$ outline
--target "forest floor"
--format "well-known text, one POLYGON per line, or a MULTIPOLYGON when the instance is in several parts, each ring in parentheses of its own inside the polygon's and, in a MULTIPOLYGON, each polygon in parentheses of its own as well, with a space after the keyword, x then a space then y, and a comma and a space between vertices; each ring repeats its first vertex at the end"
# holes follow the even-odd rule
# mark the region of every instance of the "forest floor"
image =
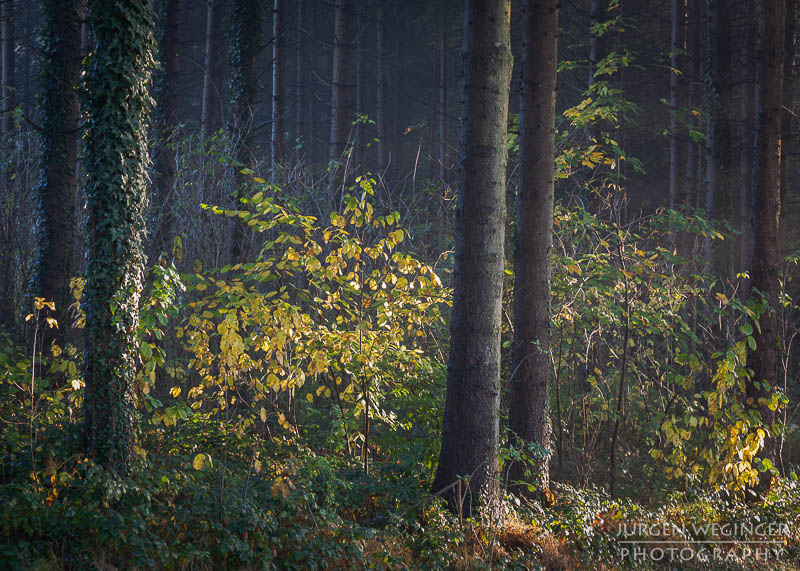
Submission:
POLYGON ((690 491, 670 494, 652 504, 631 499, 611 499, 602 489, 554 483, 549 503, 528 502, 508 493, 496 518, 477 513, 472 519, 452 513, 428 489, 431 470, 422 463, 386 456, 374 459, 367 474, 357 460, 334 451, 316 452, 290 439, 276 438, 256 451, 250 442, 223 438, 212 429, 189 421, 173 433, 168 446, 159 429, 140 442, 136 471, 126 479, 115 476, 67 450, 76 444, 77 426, 62 425, 41 437, 39 449, 10 451, 8 438, 4 441, 0 521, 0 568, 17 569, 559 569, 637 569, 648 568, 713 569, 800 569, 800 487, 794 479, 777 483, 762 499, 745 502, 727 494, 690 491), (195 453, 208 442, 217 442, 211 454, 195 453), (18 470, 33 458, 37 469, 24 473, 18 470))

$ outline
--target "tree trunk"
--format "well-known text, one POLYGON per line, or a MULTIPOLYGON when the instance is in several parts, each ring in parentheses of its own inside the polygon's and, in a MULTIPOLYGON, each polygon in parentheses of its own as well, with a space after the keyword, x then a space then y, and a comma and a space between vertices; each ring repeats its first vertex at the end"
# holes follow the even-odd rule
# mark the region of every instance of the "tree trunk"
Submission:
MULTIPOLYGON (((702 108, 703 23, 704 17, 703 0, 688 0, 687 15, 687 53, 688 83, 688 104, 693 112, 688 115, 689 128, 693 131, 699 132, 701 128, 698 118, 693 111, 702 108)), ((701 144, 695 137, 690 137, 687 150, 686 201, 688 205, 695 208, 699 206, 702 155, 701 144)))
POLYGON ((355 97, 355 103, 354 107, 356 120, 353 129, 353 151, 352 168, 359 169, 361 165, 363 145, 363 126, 358 118, 364 111, 363 104, 363 34, 361 12, 357 12, 356 17, 355 66, 355 77, 354 81, 355 97))
POLYGON ((166 0, 166 8, 164 32, 162 44, 162 59, 164 66, 164 73, 160 87, 158 111, 160 115, 158 150, 156 162, 155 199, 155 206, 152 210, 156 218, 151 250, 156 256, 162 251, 169 251, 173 220, 172 207, 172 195, 174 191, 174 182, 176 171, 176 151, 174 143, 175 133, 178 126, 178 96, 180 73, 179 51, 180 47, 180 22, 181 0, 166 0))
POLYGON ((755 136, 754 127, 755 116, 756 76, 755 62, 757 27, 758 16, 754 7, 748 4, 745 9, 746 19, 745 46, 743 62, 744 67, 741 87, 740 120, 741 129, 740 134, 742 145, 740 152, 739 221, 739 272, 746 272, 750 271, 750 263, 752 252, 752 243, 751 222, 752 218, 753 156, 755 136))
MULTIPOLYGON (((706 73, 706 102, 707 106, 706 151, 707 170, 706 175, 706 214, 709 218, 718 219, 723 218, 722 203, 720 195, 721 181, 726 164, 729 139, 727 135, 727 124, 724 106, 728 104, 730 99, 729 80, 729 72, 731 60, 729 41, 729 27, 726 15, 729 0, 708 0, 708 17, 710 25, 710 39, 708 43, 710 66, 706 73)), ((706 261, 710 267, 719 270, 720 263, 718 249, 710 235, 704 245, 706 261)))
MULTIPOLYGON (((262 27, 262 3, 258 0, 232 0, 229 8, 230 12, 229 67, 231 79, 232 107, 230 122, 228 130, 232 142, 234 162, 234 190, 232 194, 233 208, 238 208, 240 204, 239 199, 244 196, 248 178, 242 174, 241 170, 254 164, 252 131, 258 82, 257 77, 256 60, 260 47, 262 27)), ((241 262, 247 251, 247 229, 237 218, 232 223, 232 236, 228 245, 230 263, 241 262)))
MULTIPOLYGON (((598 62, 605 57, 603 42, 603 36, 598 33, 593 33, 590 29, 589 40, 589 72, 587 82, 589 89, 596 82, 595 75, 598 62)), ((608 0, 592 0, 590 8, 590 26, 593 28, 597 25, 605 21, 605 16, 608 4, 608 0)), ((590 127, 590 137, 599 143, 601 136, 600 124, 595 121, 590 127)))
MULTIPOLYGON (((12 149, 11 133, 12 129, 12 112, 14 105, 14 4, 13 0, 0 0, 0 152, 2 156, 0 163, 0 208, 9 212, 13 205, 11 161, 12 149)), ((2 218, 1 238, 3 243, 0 270, 0 324, 9 332, 16 328, 15 311, 16 304, 15 291, 17 276, 15 254, 15 239, 13 231, 13 219, 7 215, 2 218)))
POLYGON ((39 182, 40 214, 38 277, 38 296, 55 303, 59 330, 53 334, 55 339, 65 340, 70 323, 68 308, 71 302, 69 283, 72 272, 75 224, 77 141, 79 114, 78 94, 75 88, 80 81, 81 61, 81 9, 79 0, 45 0, 43 4, 42 87, 40 100, 41 120, 44 128, 41 132, 42 160, 41 177, 39 182))
MULTIPOLYGON (((760 0, 760 46, 757 70, 756 130, 753 216, 754 252, 752 263, 752 289, 755 296, 764 296, 767 304, 759 319, 759 326, 753 334, 757 349, 750 354, 749 365, 754 372, 747 388, 748 396, 756 401, 766 427, 775 421, 775 414, 766 406, 762 399, 771 393, 778 380, 778 363, 777 346, 778 332, 775 312, 778 306, 779 278, 779 225, 780 209, 781 121, 783 102, 784 38, 786 0, 760 0)), ((774 432, 771 431, 764 445, 764 455, 775 461, 774 432)))
POLYGON ((88 260, 84 297, 86 314, 86 336, 84 380, 86 384, 85 411, 89 452, 99 464, 122 474, 131 468, 134 422, 133 387, 139 355, 137 332, 140 294, 142 290, 144 257, 142 248, 148 165, 147 138, 150 99, 148 89, 153 61, 152 46, 152 3, 147 0, 90 0, 89 7, 95 44, 91 64, 87 72, 86 110, 90 117, 86 141, 88 260))
POLYGON ((797 0, 786 0, 784 43, 783 76, 783 107, 781 129, 781 141, 782 155, 780 177, 781 175, 781 204, 789 189, 790 162, 792 139, 792 124, 794 114, 793 110, 794 84, 794 62, 797 39, 796 34, 796 16, 797 0))
POLYGON ((688 142, 684 115, 686 108, 687 89, 686 80, 686 0, 672 0, 672 18, 670 72, 670 187, 669 201, 671 210, 686 206, 686 165, 688 142))
POLYGON ((298 0, 297 9, 297 33, 296 37, 297 47, 296 76, 295 96, 296 100, 295 107, 295 128, 297 141, 299 146, 303 151, 307 151, 310 141, 306 129, 306 40, 305 36, 307 32, 305 29, 306 23, 305 15, 306 9, 306 0, 298 0))
POLYGON ((204 135, 216 133, 222 127, 223 117, 223 102, 225 61, 224 54, 224 35, 222 30, 223 12, 224 5, 223 0, 208 0, 205 46, 205 65, 202 98, 202 114, 201 119, 204 135))
POLYGON ((15 60, 14 53, 15 49, 14 26, 14 0, 0 0, 0 55, 2 59, 2 74, 0 78, 0 99, 3 103, 0 107, 0 129, 5 137, 9 137, 12 127, 12 111, 15 105, 15 60))
POLYGON ((435 493, 454 485, 447 493, 452 505, 469 513, 479 496, 492 506, 496 500, 499 424, 501 321, 504 264, 506 143, 509 87, 512 62, 510 43, 510 0, 466 0, 464 41, 464 85, 461 122, 460 171, 455 253, 453 310, 451 326, 451 340, 441 450, 433 489, 435 493), (459 477, 467 477, 469 487, 461 498, 455 491, 459 477))
MULTIPOLYGON (((22 79, 16 79, 19 86, 19 92, 21 95, 18 99, 22 105, 22 109, 27 116, 32 116, 36 109, 38 89, 39 87, 33 79, 31 71, 32 49, 30 44, 23 43, 21 57, 21 73, 22 79)), ((33 24, 33 17, 39 17, 38 11, 40 7, 37 3, 29 2, 23 5, 23 29, 21 33, 21 38, 35 38, 39 32, 38 27, 33 24)))
POLYGON ((382 170, 387 167, 389 160, 387 141, 387 124, 386 120, 387 86, 385 63, 385 35, 383 7, 379 5, 376 9, 376 49, 375 53, 377 86, 376 101, 376 113, 378 168, 382 170))
POLYGON ((355 92, 353 79, 355 34, 355 16, 353 0, 337 0, 335 11, 334 43, 331 122, 329 159, 331 166, 329 192, 335 209, 337 208, 346 182, 348 158, 345 154, 354 118, 355 92))
POLYGON ((286 31, 285 24, 285 0, 274 0, 273 9, 273 54, 272 69, 273 73, 272 90, 272 122, 271 145, 271 167, 272 181, 276 182, 277 169, 283 158, 285 145, 284 140, 284 125, 286 96, 285 81, 285 60, 284 56, 286 31))
POLYGON ((548 401, 548 387, 552 372, 550 357, 550 289, 554 187, 555 111, 558 17, 557 0, 527 0, 524 5, 522 72, 520 118, 520 169, 517 202, 517 231, 514 253, 515 286, 514 293, 514 334, 511 356, 509 427, 523 446, 537 445, 538 450, 529 457, 534 464, 532 477, 525 478, 526 465, 513 464, 509 472, 510 480, 523 480, 537 485, 540 491, 547 490, 551 432, 548 401))
POLYGON ((448 22, 448 16, 443 9, 439 42, 440 46, 439 89, 439 178, 442 183, 446 185, 449 177, 447 144, 448 124, 448 36, 447 28, 448 22))

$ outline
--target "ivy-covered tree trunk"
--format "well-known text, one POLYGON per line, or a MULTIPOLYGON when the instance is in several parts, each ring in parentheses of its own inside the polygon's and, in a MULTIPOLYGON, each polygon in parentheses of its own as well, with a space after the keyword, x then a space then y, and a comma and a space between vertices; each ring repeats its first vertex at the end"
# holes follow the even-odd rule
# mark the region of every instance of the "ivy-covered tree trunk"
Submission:
POLYGON ((285 0, 274 0, 273 11, 273 48, 272 67, 273 76, 272 83, 272 121, 271 144, 271 164, 272 178, 274 183, 278 166, 282 160, 284 152, 284 120, 286 112, 285 63, 284 55, 285 39, 285 0))
POLYGON ((86 145, 88 263, 84 296, 86 313, 85 382, 85 413, 89 453, 102 465, 120 473, 130 469, 134 425, 132 392, 138 357, 137 330, 144 261, 143 244, 148 156, 147 133, 151 101, 148 91, 153 65, 153 42, 152 3, 147 0, 89 0, 89 11, 94 48, 87 72, 85 109, 89 118, 86 145))
POLYGON ((518 462, 512 465, 509 471, 510 481, 524 480, 538 485, 539 492, 547 489, 551 430, 548 409, 548 382, 552 375, 549 350, 550 344, 550 289, 554 187, 555 114, 557 47, 557 0, 527 0, 524 5, 520 127, 520 169, 516 211, 517 223, 514 256, 515 285, 514 290, 514 335, 511 354, 511 376, 509 382, 509 428, 524 448, 536 445, 538 454, 525 455, 533 462, 531 477, 526 479, 525 472, 530 467, 518 462))
POLYGON ((207 135, 215 133, 222 127, 223 115, 224 72, 225 67, 224 46, 224 35, 222 29, 222 25, 224 4, 223 0, 208 0, 205 47, 205 63, 202 102, 201 120, 204 134, 207 135))
POLYGON ((77 86, 80 80, 81 62, 80 44, 81 40, 81 3, 77 0, 45 0, 42 5, 43 11, 42 74, 40 103, 41 121, 45 128, 41 132, 42 158, 41 178, 38 187, 41 211, 39 236, 38 283, 38 296, 55 302, 59 331, 55 337, 63 339, 69 327, 69 314, 67 310, 70 304, 69 280, 72 275, 72 269, 75 227, 77 139, 79 112, 77 86))
POLYGON ((173 221, 172 200, 176 170, 176 152, 174 141, 178 123, 178 94, 180 74, 179 52, 180 46, 180 22, 181 0, 166 0, 163 40, 161 49, 164 69, 159 88, 159 100, 157 109, 159 117, 159 136, 156 166, 154 218, 154 231, 150 250, 156 255, 161 251, 169 251, 173 221))
POLYGON ((493 505, 497 489, 502 295, 504 276, 505 197, 507 151, 506 140, 512 58, 510 42, 510 0, 467 0, 464 39, 464 64, 460 151, 460 179, 458 193, 452 321, 441 451, 433 488, 434 493, 454 485, 447 494, 453 504, 463 501, 462 507, 468 512, 479 497, 493 505), (459 496, 454 489, 461 477, 469 479, 465 495, 459 496))
MULTIPOLYGON (((232 0, 229 6, 229 66, 232 101, 230 121, 228 129, 233 148, 235 189, 233 193, 234 208, 239 207, 239 198, 243 195, 246 179, 240 170, 253 165, 253 124, 258 83, 258 74, 256 68, 256 59, 260 49, 263 5, 259 0, 232 0)), ((246 252, 246 228, 238 220, 234 220, 232 226, 232 235, 229 245, 229 259, 231 263, 241 262, 246 252)))
POLYGON ((354 70, 355 30, 355 9, 353 0, 337 0, 335 9, 333 69, 331 122, 329 159, 332 166, 329 186, 334 208, 338 208, 338 204, 346 178, 346 165, 347 159, 344 155, 346 150, 354 118, 355 98, 354 70))
MULTIPOLYGON (((747 388, 748 396, 757 403, 765 426, 775 421, 774 412, 763 402, 778 382, 778 357, 777 352, 778 330, 775 312, 778 306, 779 271, 780 165, 782 160, 781 121, 783 102, 783 79, 785 18, 786 0, 760 0, 760 45, 757 70, 756 130, 753 217, 754 249, 752 263, 752 289, 755 296, 763 296, 767 304, 758 321, 759 326, 753 333, 757 349, 750 354, 749 365, 754 372, 747 388)), ((774 432, 764 442, 764 454, 771 459, 775 460, 774 432)))

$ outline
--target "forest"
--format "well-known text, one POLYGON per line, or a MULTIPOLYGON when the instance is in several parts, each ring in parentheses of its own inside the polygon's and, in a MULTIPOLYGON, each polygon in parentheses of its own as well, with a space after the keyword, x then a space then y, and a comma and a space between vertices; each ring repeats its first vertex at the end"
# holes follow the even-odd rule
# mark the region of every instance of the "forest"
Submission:
POLYGON ((796 0, 0 0, 0 569, 800 569, 800 103, 796 0))

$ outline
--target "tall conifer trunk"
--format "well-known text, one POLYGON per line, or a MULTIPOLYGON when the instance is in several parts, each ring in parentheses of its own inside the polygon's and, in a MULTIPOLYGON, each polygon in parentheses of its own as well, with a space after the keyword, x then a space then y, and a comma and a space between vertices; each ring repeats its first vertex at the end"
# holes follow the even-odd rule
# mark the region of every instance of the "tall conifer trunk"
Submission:
MULTIPOLYGON (((726 137, 728 125, 728 118, 725 112, 730 99, 730 67, 731 63, 730 34, 728 13, 730 0, 707 0, 707 13, 709 32, 708 53, 706 59, 710 64, 706 71, 706 113, 707 117, 706 134, 706 214, 709 218, 718 219, 723 218, 722 181, 729 160, 728 153, 730 137, 726 137)), ((719 246, 710 235, 704 242, 705 260, 712 269, 721 270, 719 246)))
POLYGON ((439 41, 440 63, 439 68, 439 178, 441 182, 446 184, 448 181, 448 156, 447 149, 448 127, 448 45, 447 21, 448 16, 443 8, 441 27, 439 41))
POLYGON ((756 57, 758 21, 757 8, 748 4, 745 8, 745 15, 747 19, 744 39, 745 45, 743 60, 743 65, 740 108, 740 137, 742 142, 739 159, 740 184, 739 189, 739 257, 738 264, 741 272, 749 272, 752 252, 752 234, 751 230, 752 210, 753 166, 756 83, 756 57))
POLYGON ((338 208, 344 185, 346 184, 348 158, 345 154, 354 119, 355 99, 354 69, 355 31, 355 9, 353 0, 337 0, 335 10, 333 69, 331 122, 329 156, 331 167, 329 190, 334 208, 338 208))
MULTIPOLYGON (((0 157, 0 208, 10 209, 12 202, 11 189, 12 123, 12 110, 14 106, 14 71, 15 66, 14 49, 14 0, 0 0, 0 157)), ((0 324, 10 332, 16 327, 15 318, 15 287, 17 279, 16 260, 14 259, 15 237, 12 228, 13 222, 10 216, 4 216, 0 221, 0 237, 3 243, 0 272, 0 324)))
MULTIPOLYGON (((554 187, 555 115, 558 15, 557 0, 527 0, 524 4, 522 73, 520 119, 520 170, 517 203, 517 230, 514 253, 514 334, 511 357, 509 428, 526 448, 533 444, 539 447, 539 455, 533 454, 534 474, 528 482, 538 484, 540 491, 547 489, 551 433, 548 400, 548 388, 552 373, 550 358, 550 288, 554 187)), ((509 474, 512 481, 524 479, 525 465, 518 463, 511 467, 509 474)))
POLYGON ((387 93, 386 65, 384 17, 384 8, 379 5, 376 9, 376 79, 377 83, 376 104, 377 152, 378 168, 383 169, 387 167, 389 160, 387 136, 387 122, 386 115, 387 93))
POLYGON ((5 137, 10 136, 12 120, 11 110, 15 107, 15 57, 14 52, 15 48, 14 27, 14 0, 0 0, 0 53, 2 73, 0 75, 0 130, 5 137))
MULTIPOLYGON (((704 13, 703 0, 688 0, 687 9, 687 34, 688 104, 691 110, 687 118, 690 128, 695 131, 701 131, 700 121, 694 111, 702 108, 702 91, 703 29, 704 13)), ((700 141, 690 137, 687 150, 686 201, 689 206, 695 208, 699 206, 702 154, 702 146, 700 141)))
MULTIPOLYGON (((754 252, 752 262, 752 295, 763 296, 768 305, 761 314, 754 336, 757 348, 749 356, 749 364, 754 374, 748 385, 748 396, 755 400, 766 426, 775 421, 775 413, 768 408, 763 400, 778 383, 778 357, 777 352, 778 332, 775 312, 778 306, 779 272, 780 167, 782 158, 781 125, 783 102, 784 40, 786 0, 760 0, 760 45, 757 69, 756 129, 753 216, 754 252)), ((764 446, 764 454, 774 461, 776 455, 774 430, 766 440, 764 446)))
POLYGON ((481 497, 491 504, 496 500, 498 457, 501 332, 501 317, 504 268, 506 138, 509 88, 512 63, 510 40, 510 0, 466 0, 463 60, 464 64, 460 151, 460 175, 456 232, 453 309, 451 327, 451 338, 441 450, 433 490, 439 491, 456 484, 460 477, 469 478, 469 491, 459 498, 452 487, 447 494, 453 503, 464 500, 463 508, 468 512, 473 506, 472 500, 481 497))
MULTIPOLYGON (((260 0, 231 0, 229 7, 229 60, 230 82, 232 99, 230 119, 228 127, 235 162, 233 175, 235 187, 232 194, 233 208, 238 208, 246 188, 248 177, 241 172, 243 168, 251 167, 254 163, 253 149, 254 145, 253 125, 255 114, 255 105, 258 92, 258 71, 256 67, 256 60, 262 41, 262 13, 263 5, 260 0)), ((235 218, 232 222, 232 233, 228 246, 228 258, 231 263, 241 262, 249 249, 247 228, 235 218)))
POLYGON ((179 50, 180 46, 180 26, 181 0, 167 0, 162 48, 162 59, 164 71, 160 87, 158 113, 160 121, 158 127, 159 136, 156 163, 155 197, 154 202, 155 225, 151 249, 156 256, 162 250, 169 250, 173 222, 172 205, 176 167, 175 133, 179 123, 178 110, 178 95, 180 72, 179 50))
POLYGON ((686 164, 688 143, 688 137, 685 126, 686 122, 684 115, 686 108, 687 89, 686 80, 686 0, 672 0, 672 25, 671 38, 670 79, 670 187, 669 201, 670 208, 675 209, 685 206, 687 190, 686 164))
POLYGON ((295 135, 300 144, 302 149, 307 152, 310 143, 310 139, 306 130, 307 124, 306 89, 306 61, 307 57, 306 40, 306 0, 298 0, 297 7, 297 29, 296 40, 297 44, 296 63, 295 108, 295 135))
POLYGON ((58 337, 63 339, 69 327, 69 314, 67 309, 71 302, 69 280, 72 275, 75 225, 77 141, 79 114, 78 96, 76 88, 80 79, 81 61, 81 9, 78 0, 46 0, 43 4, 44 29, 42 54, 43 60, 40 106, 42 123, 47 127, 41 131, 42 163, 39 190, 41 217, 38 269, 38 296, 55 302, 59 331, 58 337))
POLYGON ((216 133, 222 126, 223 114, 224 72, 225 65, 224 48, 224 35, 222 30, 223 10, 223 0, 208 0, 205 45, 205 63, 202 99, 201 123, 205 135, 216 133))
POLYGON ((286 96, 285 79, 285 60, 284 56, 285 46, 285 0, 274 0, 273 11, 273 40, 272 69, 273 73, 272 88, 272 120, 271 143, 271 166, 273 183, 276 178, 276 171, 284 156, 284 125, 286 96))

